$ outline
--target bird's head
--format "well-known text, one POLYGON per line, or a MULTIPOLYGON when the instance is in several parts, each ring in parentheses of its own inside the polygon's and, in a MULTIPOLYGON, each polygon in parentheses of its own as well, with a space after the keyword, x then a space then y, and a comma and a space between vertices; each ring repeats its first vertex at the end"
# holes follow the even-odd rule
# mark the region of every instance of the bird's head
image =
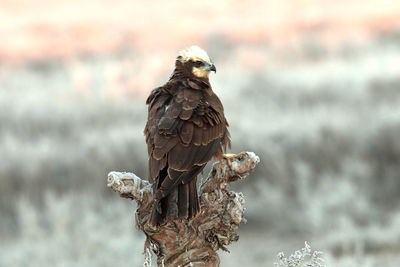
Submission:
POLYGON ((216 72, 216 68, 206 52, 197 46, 191 46, 180 51, 177 58, 177 62, 183 65, 183 67, 191 72, 195 76, 199 78, 208 78, 210 72, 212 71, 216 72))

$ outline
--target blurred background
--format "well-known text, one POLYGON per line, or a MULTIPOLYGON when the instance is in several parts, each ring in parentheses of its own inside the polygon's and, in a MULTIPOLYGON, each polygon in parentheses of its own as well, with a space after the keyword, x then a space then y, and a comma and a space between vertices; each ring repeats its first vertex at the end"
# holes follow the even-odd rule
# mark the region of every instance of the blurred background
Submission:
POLYGON ((175 57, 180 49, 196 43, 206 50, 217 66, 218 72, 210 78, 215 92, 221 97, 229 123, 233 145, 232 152, 253 151, 260 156, 261 162, 249 179, 235 183, 234 189, 245 193, 247 223, 240 228, 240 241, 229 246, 231 253, 221 252, 221 266, 272 266, 280 250, 288 254, 302 247, 307 239, 313 248, 322 251, 328 266, 400 266, 400 2, 396 0, 356 0, 180 1, 76 0, 41 1, 0 0, 0 266, 142 266, 144 235, 134 227, 135 204, 119 197, 106 186, 107 173, 112 170, 132 171, 144 178, 147 174, 147 157, 143 130, 147 117, 146 97, 152 89, 166 82, 173 69, 175 57))

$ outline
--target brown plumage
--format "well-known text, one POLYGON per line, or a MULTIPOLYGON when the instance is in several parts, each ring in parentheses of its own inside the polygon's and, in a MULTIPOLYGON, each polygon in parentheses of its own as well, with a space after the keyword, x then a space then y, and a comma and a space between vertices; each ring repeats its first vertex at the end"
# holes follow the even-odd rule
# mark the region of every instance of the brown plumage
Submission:
POLYGON ((213 157, 220 157, 230 145, 230 140, 227 123, 222 104, 219 99, 212 90, 208 77, 209 71, 215 71, 215 67, 206 53, 197 46, 193 46, 180 52, 175 64, 175 70, 166 84, 153 90, 147 100, 148 110, 148 119, 145 129, 146 142, 148 146, 149 168, 149 179, 153 186, 155 197, 152 213, 151 221, 153 225, 158 225, 176 218, 190 218, 196 215, 200 210, 196 186, 197 176, 213 157))

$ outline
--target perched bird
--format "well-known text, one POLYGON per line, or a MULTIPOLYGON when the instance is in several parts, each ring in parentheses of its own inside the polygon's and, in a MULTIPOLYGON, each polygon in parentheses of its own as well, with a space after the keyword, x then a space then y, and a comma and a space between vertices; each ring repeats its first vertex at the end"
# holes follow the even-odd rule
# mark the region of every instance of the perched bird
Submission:
POLYGON ((153 184, 154 195, 155 199, 151 216, 151 224, 156 226, 177 218, 189 219, 195 216, 200 210, 199 202, 196 185, 197 176, 214 156, 221 160, 227 148, 230 148, 230 137, 222 103, 212 89, 209 80, 210 71, 216 72, 216 68, 206 52, 197 46, 192 46, 179 52, 175 62, 175 68, 167 83, 153 90, 147 100, 148 110, 148 120, 144 131, 148 148, 149 181, 153 184))

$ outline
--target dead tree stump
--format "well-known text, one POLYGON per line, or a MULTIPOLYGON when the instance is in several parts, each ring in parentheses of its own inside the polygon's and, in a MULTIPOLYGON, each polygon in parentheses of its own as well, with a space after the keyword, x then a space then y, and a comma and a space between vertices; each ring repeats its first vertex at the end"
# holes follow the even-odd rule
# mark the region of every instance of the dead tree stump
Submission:
POLYGON ((239 239, 238 230, 241 223, 246 221, 243 216, 244 210, 244 198, 242 193, 229 191, 228 184, 237 180, 245 178, 255 167, 260 158, 252 152, 247 152, 232 159, 230 167, 226 161, 219 163, 215 163, 208 177, 200 185, 200 198, 201 212, 195 217, 189 220, 178 219, 158 227, 151 226, 150 217, 153 201, 152 188, 148 181, 141 179, 132 173, 113 172, 109 173, 107 182, 110 187, 122 197, 136 200, 137 204, 136 219, 137 227, 144 232, 147 238, 145 243, 146 261, 143 266, 150 266, 152 260, 149 260, 150 250, 156 254, 158 266, 208 266, 212 267, 219 266, 220 261, 217 253, 218 249, 227 250, 225 246, 239 239))

